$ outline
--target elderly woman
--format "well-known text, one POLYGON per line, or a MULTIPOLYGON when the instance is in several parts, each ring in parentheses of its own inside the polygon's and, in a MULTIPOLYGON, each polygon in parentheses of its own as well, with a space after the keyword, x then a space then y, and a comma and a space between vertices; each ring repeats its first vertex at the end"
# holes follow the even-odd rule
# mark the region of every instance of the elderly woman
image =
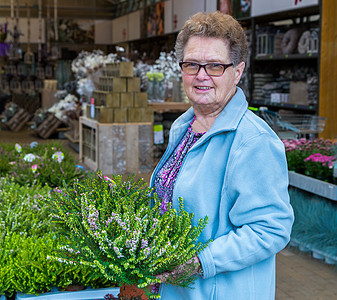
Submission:
POLYGON ((186 266, 181 266, 171 273, 159 276, 163 283, 159 288, 163 300, 175 299, 190 300, 226 299, 245 300, 253 299, 264 300, 275 299, 275 255, 287 245, 293 221, 293 212, 289 203, 287 167, 283 144, 266 123, 249 110, 244 93, 237 85, 244 71, 248 48, 245 32, 236 20, 219 12, 207 13, 197 13, 188 20, 177 37, 176 51, 180 66, 185 90, 192 107, 178 118, 171 127, 168 148, 154 171, 151 180, 151 184, 162 199, 162 208, 165 212, 167 203, 172 202, 173 207, 178 208, 178 198, 183 196, 185 209, 194 213, 194 222, 205 216, 209 216, 209 222, 199 239, 204 243, 212 238, 212 243, 186 266), (198 277, 192 289, 178 287, 170 284, 170 276, 175 276, 180 272, 187 272, 191 275, 197 273, 198 277))

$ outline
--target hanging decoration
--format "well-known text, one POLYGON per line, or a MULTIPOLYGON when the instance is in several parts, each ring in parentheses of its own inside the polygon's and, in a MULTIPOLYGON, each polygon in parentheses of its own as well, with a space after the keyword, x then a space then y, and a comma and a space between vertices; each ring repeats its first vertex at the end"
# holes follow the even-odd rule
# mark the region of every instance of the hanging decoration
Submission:
POLYGON ((27 50, 24 56, 24 62, 29 65, 33 64, 35 59, 34 58, 34 54, 31 50, 31 46, 30 42, 31 34, 30 12, 30 8, 28 4, 27 5, 27 50))
POLYGON ((9 59, 15 61, 20 60, 22 52, 20 47, 19 44, 19 38, 21 34, 19 30, 19 0, 16 1, 16 7, 15 24, 14 21, 14 13, 15 9, 14 4, 14 0, 11 0, 10 4, 11 10, 11 21, 13 25, 14 23, 14 27, 12 32, 10 32, 13 38, 13 40, 10 46, 9 55, 9 59))
POLYGON ((7 56, 9 51, 9 45, 6 43, 5 42, 7 37, 7 33, 8 25, 7 18, 4 24, 0 24, 0 57, 7 56))
POLYGON ((51 55, 51 59, 56 60, 59 58, 59 54, 58 41, 58 22, 57 9, 58 1, 56 0, 54 0, 54 25, 55 43, 53 47, 52 46, 51 55))
POLYGON ((38 62, 41 62, 42 58, 42 0, 38 0, 38 21, 39 27, 38 44, 38 62))

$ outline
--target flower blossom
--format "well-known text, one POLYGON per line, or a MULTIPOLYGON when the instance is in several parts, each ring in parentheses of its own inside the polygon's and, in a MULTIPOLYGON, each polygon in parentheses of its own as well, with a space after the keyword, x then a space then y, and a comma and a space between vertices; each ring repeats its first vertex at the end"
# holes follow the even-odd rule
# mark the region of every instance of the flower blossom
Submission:
POLYGON ((59 151, 55 152, 52 156, 52 159, 60 163, 63 161, 64 157, 64 156, 63 152, 59 151))
POLYGON ((36 159, 36 155, 35 155, 31 153, 27 154, 26 154, 23 159, 27 162, 31 162, 36 159))
POLYGON ((37 170, 38 166, 39 165, 36 164, 32 165, 31 169, 34 174, 37 170))
POLYGON ((332 168, 336 159, 336 157, 334 156, 329 156, 323 155, 320 153, 315 153, 304 159, 304 161, 307 161, 318 162, 325 166, 327 166, 330 168, 332 168))
POLYGON ((23 152, 22 151, 22 148, 20 144, 16 143, 15 146, 15 150, 19 153, 23 152))

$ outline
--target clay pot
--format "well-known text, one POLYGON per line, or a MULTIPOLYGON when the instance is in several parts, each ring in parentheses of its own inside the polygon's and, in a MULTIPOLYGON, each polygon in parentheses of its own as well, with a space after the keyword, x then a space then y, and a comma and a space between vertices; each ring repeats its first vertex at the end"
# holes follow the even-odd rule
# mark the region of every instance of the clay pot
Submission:
POLYGON ((123 284, 120 288, 119 299, 122 300, 148 300, 148 299, 145 294, 145 292, 141 289, 137 288, 137 286, 135 285, 127 285, 123 284))

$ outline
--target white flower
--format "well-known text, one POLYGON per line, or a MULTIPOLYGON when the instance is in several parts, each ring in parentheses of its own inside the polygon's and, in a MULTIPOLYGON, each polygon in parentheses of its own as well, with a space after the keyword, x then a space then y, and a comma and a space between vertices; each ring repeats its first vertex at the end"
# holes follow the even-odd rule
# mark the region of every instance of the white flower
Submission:
POLYGON ((30 153, 28 154, 26 154, 23 159, 27 162, 32 162, 36 157, 34 154, 30 153))

